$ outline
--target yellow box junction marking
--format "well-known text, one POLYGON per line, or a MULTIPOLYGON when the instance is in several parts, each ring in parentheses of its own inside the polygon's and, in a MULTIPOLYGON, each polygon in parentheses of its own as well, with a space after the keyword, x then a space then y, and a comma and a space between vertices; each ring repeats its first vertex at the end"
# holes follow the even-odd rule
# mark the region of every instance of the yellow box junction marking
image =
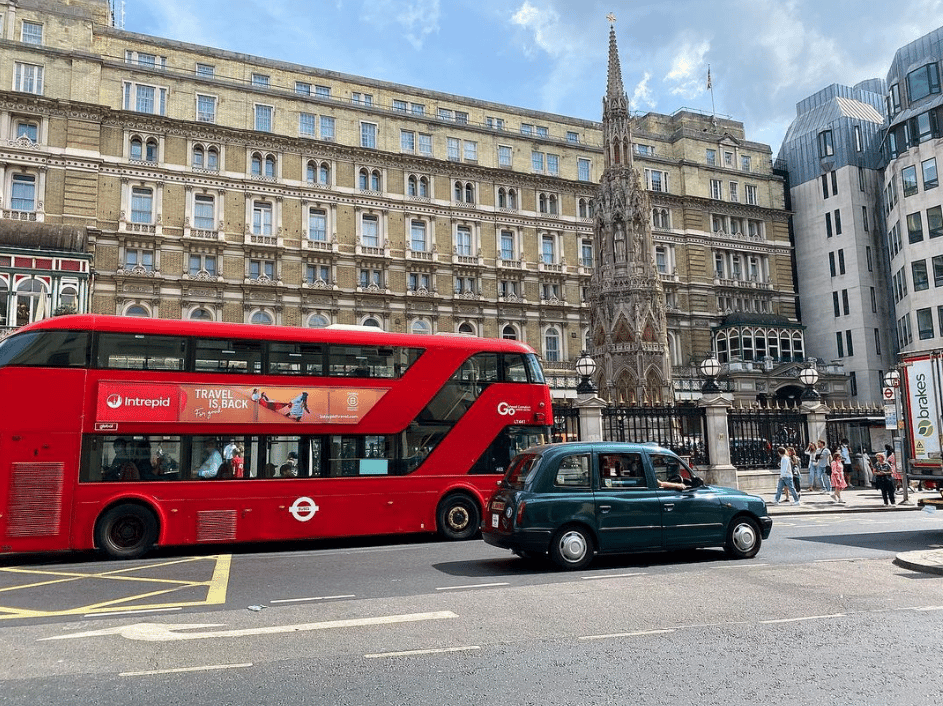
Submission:
POLYGON ((148 589, 128 595, 92 604, 61 609, 39 610, 0 605, 0 619, 51 617, 112 612, 119 607, 126 611, 148 610, 225 604, 231 565, 231 555, 217 555, 204 557, 194 557, 153 564, 118 568, 110 571, 95 572, 67 571, 48 568, 0 567, 0 574, 22 575, 34 578, 33 582, 0 588, 0 603, 4 603, 19 592, 41 589, 53 585, 86 580, 101 580, 127 583, 130 589, 135 583, 148 589), (144 571, 152 572, 166 567, 181 566, 189 567, 204 562, 213 562, 212 575, 208 581, 197 581, 147 576, 134 576, 135 572, 144 571), (153 602, 163 596, 171 598, 174 593, 189 589, 206 588, 205 600, 153 602), (128 605, 139 600, 152 601, 144 604, 128 605))

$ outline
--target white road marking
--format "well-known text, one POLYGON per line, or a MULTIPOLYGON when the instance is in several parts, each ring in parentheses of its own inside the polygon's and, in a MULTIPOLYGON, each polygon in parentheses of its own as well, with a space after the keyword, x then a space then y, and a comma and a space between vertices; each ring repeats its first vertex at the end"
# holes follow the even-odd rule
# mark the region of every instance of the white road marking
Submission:
POLYGON ((585 576, 579 577, 583 580, 594 580, 629 577, 642 576, 646 574, 643 572, 637 572, 635 573, 603 575, 585 576))
POLYGON ((40 641, 116 635, 133 640, 159 642, 282 634, 327 629, 371 626, 454 618, 459 616, 451 611, 432 612, 408 614, 286 625, 229 630, 209 630, 195 631, 205 628, 221 627, 221 624, 199 624, 167 625, 152 623, 141 623, 104 629, 43 638, 40 641), (175 632, 178 630, 194 631, 195 632, 175 632))
POLYGON ((439 587, 434 590, 440 591, 459 590, 478 588, 506 586, 511 585, 507 582, 498 582, 494 583, 479 584, 439 587))
POLYGON ((365 658, 371 659, 387 657, 414 656, 455 652, 480 650, 481 646, 467 646, 465 647, 458 647, 434 649, 417 650, 394 652, 367 654, 364 655, 365 658))
POLYGON ((311 601, 332 600, 354 598, 355 594, 345 594, 347 595, 324 596, 284 599, 273 599, 268 602, 275 604, 282 603, 304 602, 311 601))
POLYGON ((759 624, 774 624, 805 621, 829 619, 843 617, 848 617, 843 613, 833 614, 790 618, 770 620, 763 620, 759 621, 759 624))
POLYGON ((927 606, 923 607, 912 608, 913 610, 922 612, 935 611, 943 610, 943 606, 927 606))
POLYGON ((137 610, 116 611, 100 613, 91 613, 83 615, 83 618, 91 618, 106 617, 124 615, 135 615, 147 613, 181 611, 182 607, 169 607, 167 608, 160 608, 137 610))
POLYGON ((219 665, 210 665, 198 667, 175 668, 171 669, 161 670, 121 672, 119 676, 129 677, 134 676, 145 676, 176 673, 195 672, 229 669, 244 668, 253 666, 253 663, 243 663, 239 664, 219 665))
POLYGON ((656 630, 641 631, 621 633, 581 636, 577 639, 584 640, 595 640, 627 637, 652 635, 661 634, 669 634, 675 632, 675 629, 654 629, 656 630))
POLYGON ((767 563, 727 563, 725 564, 719 564, 711 566, 710 568, 717 569, 732 569, 736 570, 754 568, 766 567, 771 566, 767 563))

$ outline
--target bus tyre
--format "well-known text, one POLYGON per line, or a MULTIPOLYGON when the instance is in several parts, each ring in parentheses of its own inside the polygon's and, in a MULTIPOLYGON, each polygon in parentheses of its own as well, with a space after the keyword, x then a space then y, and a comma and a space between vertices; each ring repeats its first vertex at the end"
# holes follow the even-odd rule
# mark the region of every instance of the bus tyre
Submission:
POLYGON ((437 512, 437 530, 444 539, 455 541, 461 541, 474 538, 480 530, 480 512, 474 499, 464 494, 454 494, 446 497, 440 502, 437 512))
POLYGON ((111 558, 124 559, 138 558, 147 552, 157 540, 158 524, 154 514, 148 509, 138 504, 123 504, 111 508, 100 517, 96 527, 95 538, 97 547, 111 558))
POLYGON ((726 543, 724 547, 728 556, 738 559, 753 558, 758 552, 762 542, 759 526, 752 518, 745 516, 740 516, 733 519, 728 528, 726 543))

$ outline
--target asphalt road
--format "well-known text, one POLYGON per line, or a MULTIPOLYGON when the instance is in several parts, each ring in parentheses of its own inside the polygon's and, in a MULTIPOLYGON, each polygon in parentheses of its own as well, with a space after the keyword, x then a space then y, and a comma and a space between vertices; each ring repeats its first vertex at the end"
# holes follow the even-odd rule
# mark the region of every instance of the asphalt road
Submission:
POLYGON ((940 700, 943 621, 943 577, 909 572, 893 565, 895 553, 943 544, 943 518, 917 512, 777 518, 772 536, 754 560, 729 562, 719 550, 607 558, 578 573, 559 573, 543 562, 525 562, 480 542, 450 544, 422 541, 381 545, 308 546, 282 551, 198 556, 167 552, 132 565, 76 556, 49 562, 3 560, 0 570, 0 640, 0 704, 460 704, 860 704, 937 704, 940 700), (22 586, 34 584, 44 599, 12 598, 22 586), (43 608, 38 618, 15 612, 31 600, 43 608), (120 591, 144 591, 147 603, 120 597, 120 591), (80 612, 95 603, 110 603, 106 612, 80 612), (216 603, 205 602, 215 589, 216 603))

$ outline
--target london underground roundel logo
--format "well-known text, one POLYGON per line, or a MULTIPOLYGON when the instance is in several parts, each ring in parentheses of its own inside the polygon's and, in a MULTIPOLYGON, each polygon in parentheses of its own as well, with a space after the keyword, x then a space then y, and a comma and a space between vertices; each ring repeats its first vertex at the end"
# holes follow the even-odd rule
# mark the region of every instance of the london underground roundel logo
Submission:
POLYGON ((312 519, 320 508, 317 505, 313 499, 309 497, 302 496, 296 499, 288 509, 291 514, 298 522, 306 522, 312 519))
POLYGON ((122 405, 122 398, 120 394, 110 394, 106 399, 106 404, 109 408, 114 409, 119 409, 122 405))

